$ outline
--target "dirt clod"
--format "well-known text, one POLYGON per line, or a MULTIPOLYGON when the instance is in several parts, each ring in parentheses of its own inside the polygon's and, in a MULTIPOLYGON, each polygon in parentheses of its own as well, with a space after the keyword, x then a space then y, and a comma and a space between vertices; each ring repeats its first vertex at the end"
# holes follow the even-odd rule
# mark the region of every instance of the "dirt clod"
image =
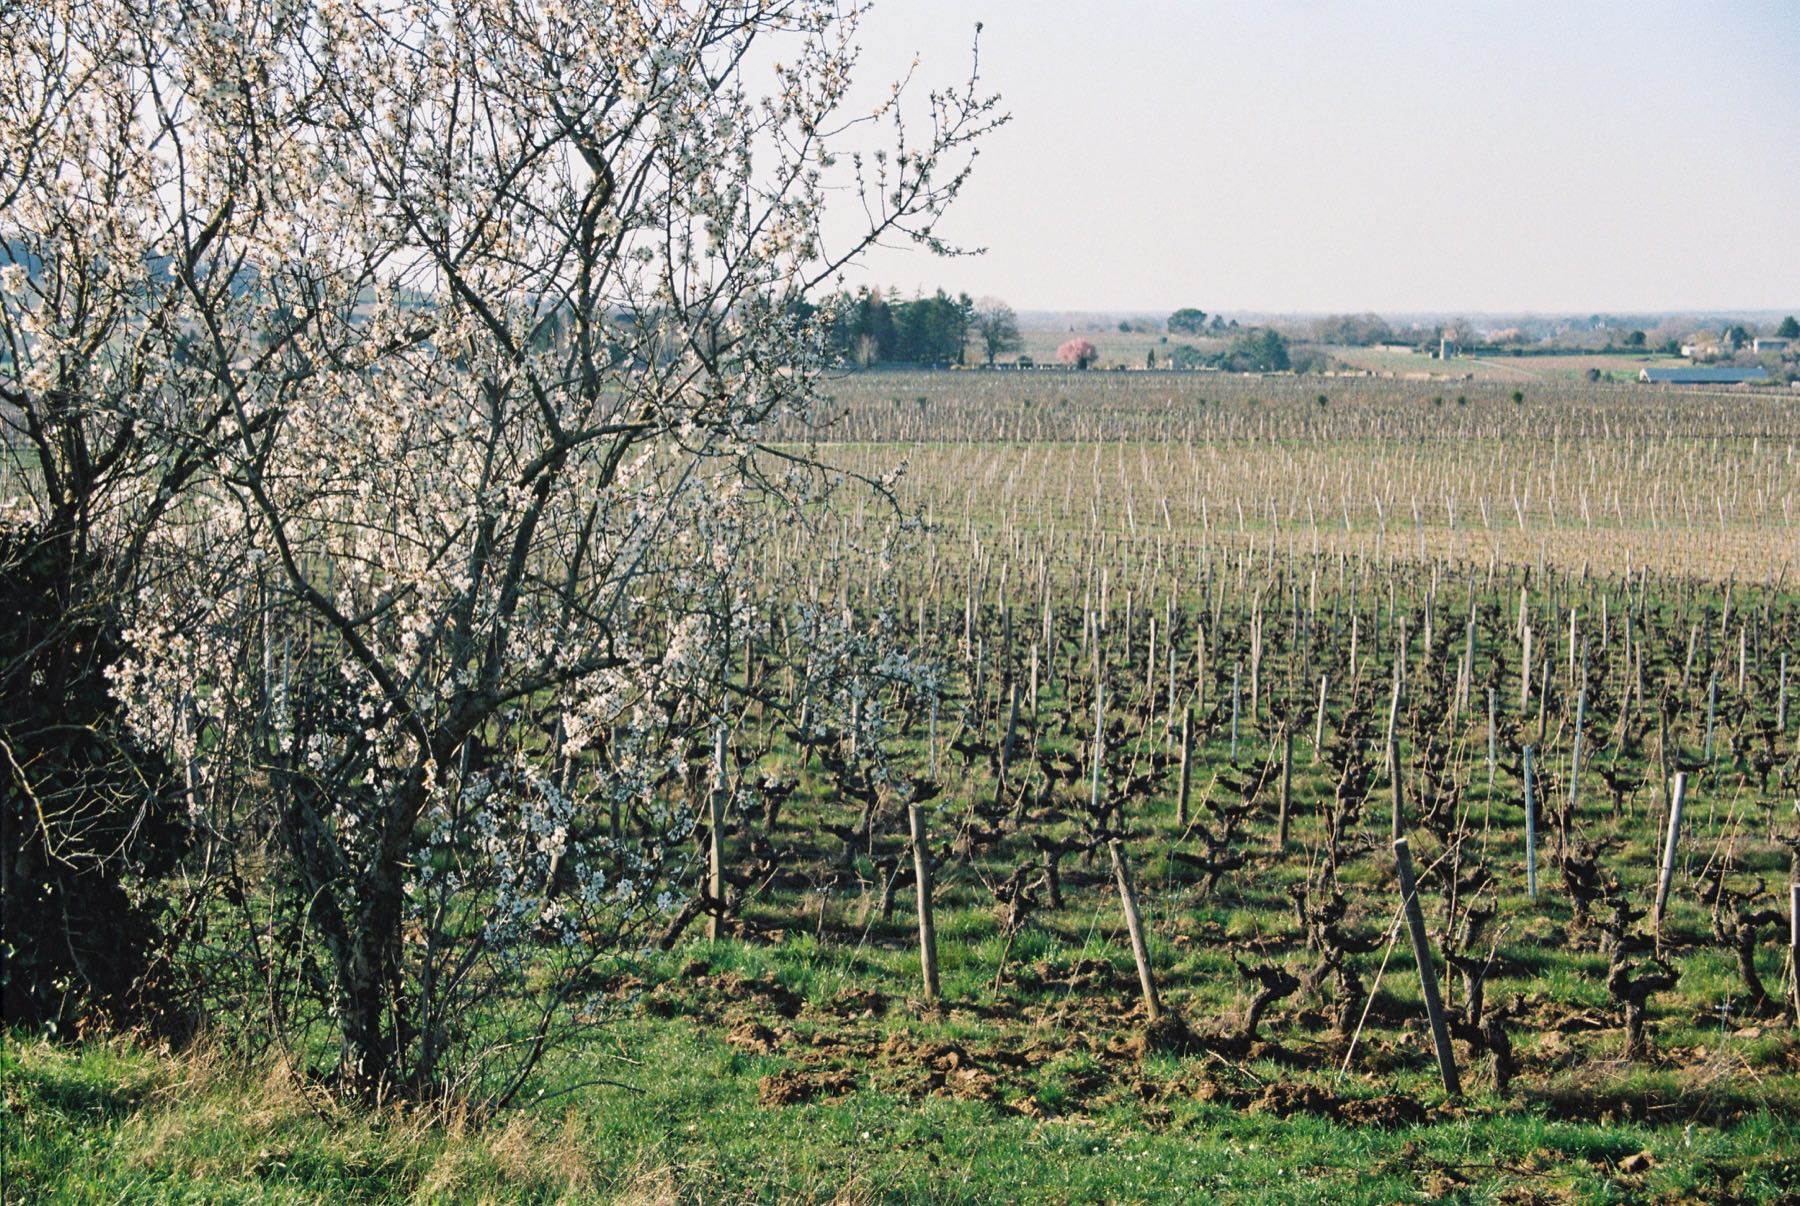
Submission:
POLYGON ((757 1054, 765 1054, 774 1050, 778 1043, 777 1035, 767 1027, 758 1022, 745 1022, 732 1030, 725 1036, 727 1044, 739 1050, 757 1054))
POLYGON ((795 1069, 787 1069, 759 1080, 759 1103, 765 1106, 774 1107, 802 1104, 820 1097, 839 1097, 854 1091, 856 1087, 855 1075, 846 1070, 817 1073, 811 1073, 795 1069))
POLYGON ((886 1012, 889 999, 879 991, 851 988, 847 988, 835 994, 828 1006, 830 1012, 843 1017, 858 1017, 867 1018, 880 1016, 886 1012))
POLYGON ((1315 1086, 1306 1083, 1272 1082, 1265 1087, 1261 1095, 1248 1103, 1247 1112, 1253 1115, 1267 1114, 1283 1118, 1302 1113, 1330 1116, 1334 1113, 1334 1098, 1315 1086))
POLYGON ((1417 1124, 1425 1120, 1426 1110, 1416 1099, 1399 1094, 1387 1094, 1371 1098, 1361 1099, 1339 1099, 1335 1113, 1339 1120, 1349 1126, 1393 1128, 1417 1124))
POLYGON ((1183 1018, 1172 1012, 1165 1012, 1123 1043, 1121 1051, 1140 1061, 1152 1054, 1162 1053, 1179 1054, 1195 1050, 1202 1044, 1183 1018))

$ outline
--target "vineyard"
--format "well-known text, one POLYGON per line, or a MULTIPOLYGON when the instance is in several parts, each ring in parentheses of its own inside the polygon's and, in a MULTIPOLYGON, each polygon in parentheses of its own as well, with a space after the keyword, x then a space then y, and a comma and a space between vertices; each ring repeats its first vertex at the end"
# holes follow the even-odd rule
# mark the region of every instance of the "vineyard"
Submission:
MULTIPOLYGON (((1628 390, 1529 400, 1496 390, 1453 400, 1354 382, 1341 400, 1290 380, 1189 385, 1062 376, 1044 384, 891 380, 856 380, 842 431, 859 469, 907 455, 906 501, 933 518, 885 616, 943 667, 928 692, 852 683, 832 723, 785 624, 746 641, 748 712, 724 741, 714 812, 696 838, 713 871, 687 912, 738 938, 840 951, 848 973, 818 1020, 777 986, 690 964, 649 1005, 708 1018, 735 1048, 786 1060, 760 1087, 774 1104, 840 1098, 860 1087, 976 1098, 1037 1119, 1080 1114, 1125 1099, 1155 1128, 1196 1100, 1250 1113, 1399 1128, 1475 1112, 1726 1127, 1793 1114, 1799 1067, 1791 924, 1800 891, 1789 665, 1796 615, 1784 578, 1793 549, 1793 419, 1763 399, 1671 399, 1628 390), (859 755, 856 708, 877 713, 907 749, 897 763, 859 755), (906 1034, 891 1018, 903 998, 960 1038, 906 1034)), ((856 626, 873 623, 878 580, 855 557, 824 557, 810 598, 856 626)), ((1791 1185, 1791 1162, 1763 1172, 1791 1185)))
MULTIPOLYGON (((819 457, 878 484, 858 507, 794 528, 747 554, 800 593, 735 629, 724 722, 671 721, 685 756, 644 798, 571 814, 570 827, 623 853, 673 813, 687 819, 664 872, 679 889, 630 953, 577 961, 580 1008, 555 1024, 529 1109, 498 1139, 437 1139, 369 1184, 437 1192, 604 1192, 645 1197, 1163 1197, 1168 1193, 1550 1201, 1616 1194, 1770 1201, 1800 1184, 1800 1071, 1791 921, 1800 898, 1800 717, 1791 713, 1799 598, 1787 583, 1800 422, 1777 401, 1609 390, 1520 398, 1490 387, 1443 399, 1423 385, 1068 374, 863 375, 836 383, 840 421, 812 434, 819 457)), ((250 976, 297 976, 257 954, 255 903, 213 927, 198 991, 225 1004, 250 976)), ((43 1109, 78 1097, 83 1068, 25 1048, 11 1058, 43 1109)), ((294 1183, 313 1192, 383 1147, 354 1125, 331 1141, 352 1148, 294 1183)), ((299 1080, 287 1084, 303 1149, 333 1108, 299 1080)), ((527 748, 557 725, 524 705, 506 723, 527 748)), ((555 967, 560 944, 545 908, 533 959, 555 967)), ((229 1140, 208 1167, 227 1184, 246 1173, 229 1140)), ((308 1064, 309 1024, 293 1015, 291 1058, 308 1064)), ((570 798, 582 799, 583 760, 561 764, 570 798)), ((122 1075, 152 1086, 171 1073, 132 1065, 122 1075)), ((470 1017, 474 1043, 498 1014, 470 1017)))
MULTIPOLYGON (((1800 1201, 1800 410, 1788 309, 1552 313, 1595 297, 1781 300, 1777 177, 1686 173, 1719 196, 1670 192, 1659 148, 1765 135, 1766 124, 1591 123, 1629 106, 1707 112, 1655 74, 1617 21, 1470 22, 1481 62, 1562 65, 1587 91, 1526 99, 1575 129, 1561 167, 1495 87, 1359 18, 1272 16, 1268 48, 1224 50, 1258 22, 1171 9, 1153 39, 1064 22, 1056 57, 971 13, 804 0, 205 4, 0 4, 0 1195, 9 1202, 1800 1201), (1069 93, 1067 69, 1158 89, 1083 132, 1129 89, 1069 93), (1164 111, 1194 115, 1179 148, 1115 133, 1164 111), (1418 174, 1418 104, 1459 137, 1418 174), (1676 350, 1707 372, 1615 380, 1676 350), (1202 41, 1250 73, 1194 72, 1184 49, 1202 41), (1138 297, 1173 311, 1013 310, 1138 297), (962 196, 998 162, 1005 187, 965 219, 962 196), (1343 313, 1241 310, 1249 298, 1343 313)), ((1767 39, 1737 42, 1733 82, 1782 80, 1767 39)), ((1734 112, 1789 112, 1778 90, 1734 112)))

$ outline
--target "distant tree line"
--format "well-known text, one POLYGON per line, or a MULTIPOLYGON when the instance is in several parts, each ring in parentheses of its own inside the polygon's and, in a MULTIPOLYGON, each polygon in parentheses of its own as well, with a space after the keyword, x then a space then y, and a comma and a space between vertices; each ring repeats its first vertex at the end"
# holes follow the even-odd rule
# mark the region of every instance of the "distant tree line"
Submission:
POLYGON ((1206 311, 1191 307, 1184 307, 1173 312, 1165 322, 1169 334, 1182 334, 1201 335, 1209 333, 1217 334, 1239 327, 1236 320, 1226 320, 1222 315, 1214 314, 1209 317, 1206 311))
POLYGON ((1391 325, 1379 315, 1372 313, 1350 315, 1331 315, 1315 322, 1314 337, 1321 343, 1357 346, 1369 346, 1394 341, 1397 335, 1391 325))
POLYGON ((1167 364, 1174 369, 1215 369, 1239 372, 1280 372, 1294 368, 1287 339, 1276 330, 1269 328, 1252 328, 1239 332, 1223 351, 1206 352, 1187 344, 1175 344, 1167 352, 1167 364))
MULTIPOLYGON (((829 332, 832 352, 845 362, 867 366, 880 362, 939 366, 966 363, 966 347, 976 319, 976 303, 965 293, 953 298, 940 289, 932 295, 905 299, 892 292, 865 288, 835 300, 837 312, 829 332)), ((1003 346, 995 346, 994 351, 1008 350, 1003 346)))

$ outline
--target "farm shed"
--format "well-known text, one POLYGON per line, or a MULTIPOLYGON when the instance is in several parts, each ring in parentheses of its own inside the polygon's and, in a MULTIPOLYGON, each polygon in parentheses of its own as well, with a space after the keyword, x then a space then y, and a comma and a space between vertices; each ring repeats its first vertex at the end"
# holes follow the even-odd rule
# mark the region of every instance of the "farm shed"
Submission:
POLYGON ((1639 382, 1675 384, 1741 384, 1760 383, 1768 380, 1768 374, 1761 365, 1746 368, 1708 367, 1645 368, 1640 372, 1639 382))
POLYGON ((1784 353, 1790 350, 1793 341, 1789 339, 1780 337, 1757 337, 1752 342, 1752 349, 1755 353, 1780 352, 1784 353))

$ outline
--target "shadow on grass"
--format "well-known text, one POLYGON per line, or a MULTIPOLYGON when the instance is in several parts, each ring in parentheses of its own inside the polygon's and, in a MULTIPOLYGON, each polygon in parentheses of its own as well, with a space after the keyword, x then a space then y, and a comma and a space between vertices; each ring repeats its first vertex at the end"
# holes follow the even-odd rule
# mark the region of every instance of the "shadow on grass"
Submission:
POLYGON ((79 1059, 34 1057, 32 1047, 16 1047, 0 1067, 0 1081, 26 1114, 40 1111, 100 1122, 116 1121, 131 1113, 157 1087, 155 1078, 132 1074, 132 1070, 115 1060, 91 1053, 79 1059))
POLYGON ((1800 1122, 1800 1088, 1789 1082, 1729 1080, 1706 1067, 1636 1074, 1608 1080, 1603 1073, 1583 1072, 1521 1089, 1522 1101, 1557 1120, 1579 1122, 1631 1120, 1652 1125, 1729 1124, 1760 1116, 1800 1122))

